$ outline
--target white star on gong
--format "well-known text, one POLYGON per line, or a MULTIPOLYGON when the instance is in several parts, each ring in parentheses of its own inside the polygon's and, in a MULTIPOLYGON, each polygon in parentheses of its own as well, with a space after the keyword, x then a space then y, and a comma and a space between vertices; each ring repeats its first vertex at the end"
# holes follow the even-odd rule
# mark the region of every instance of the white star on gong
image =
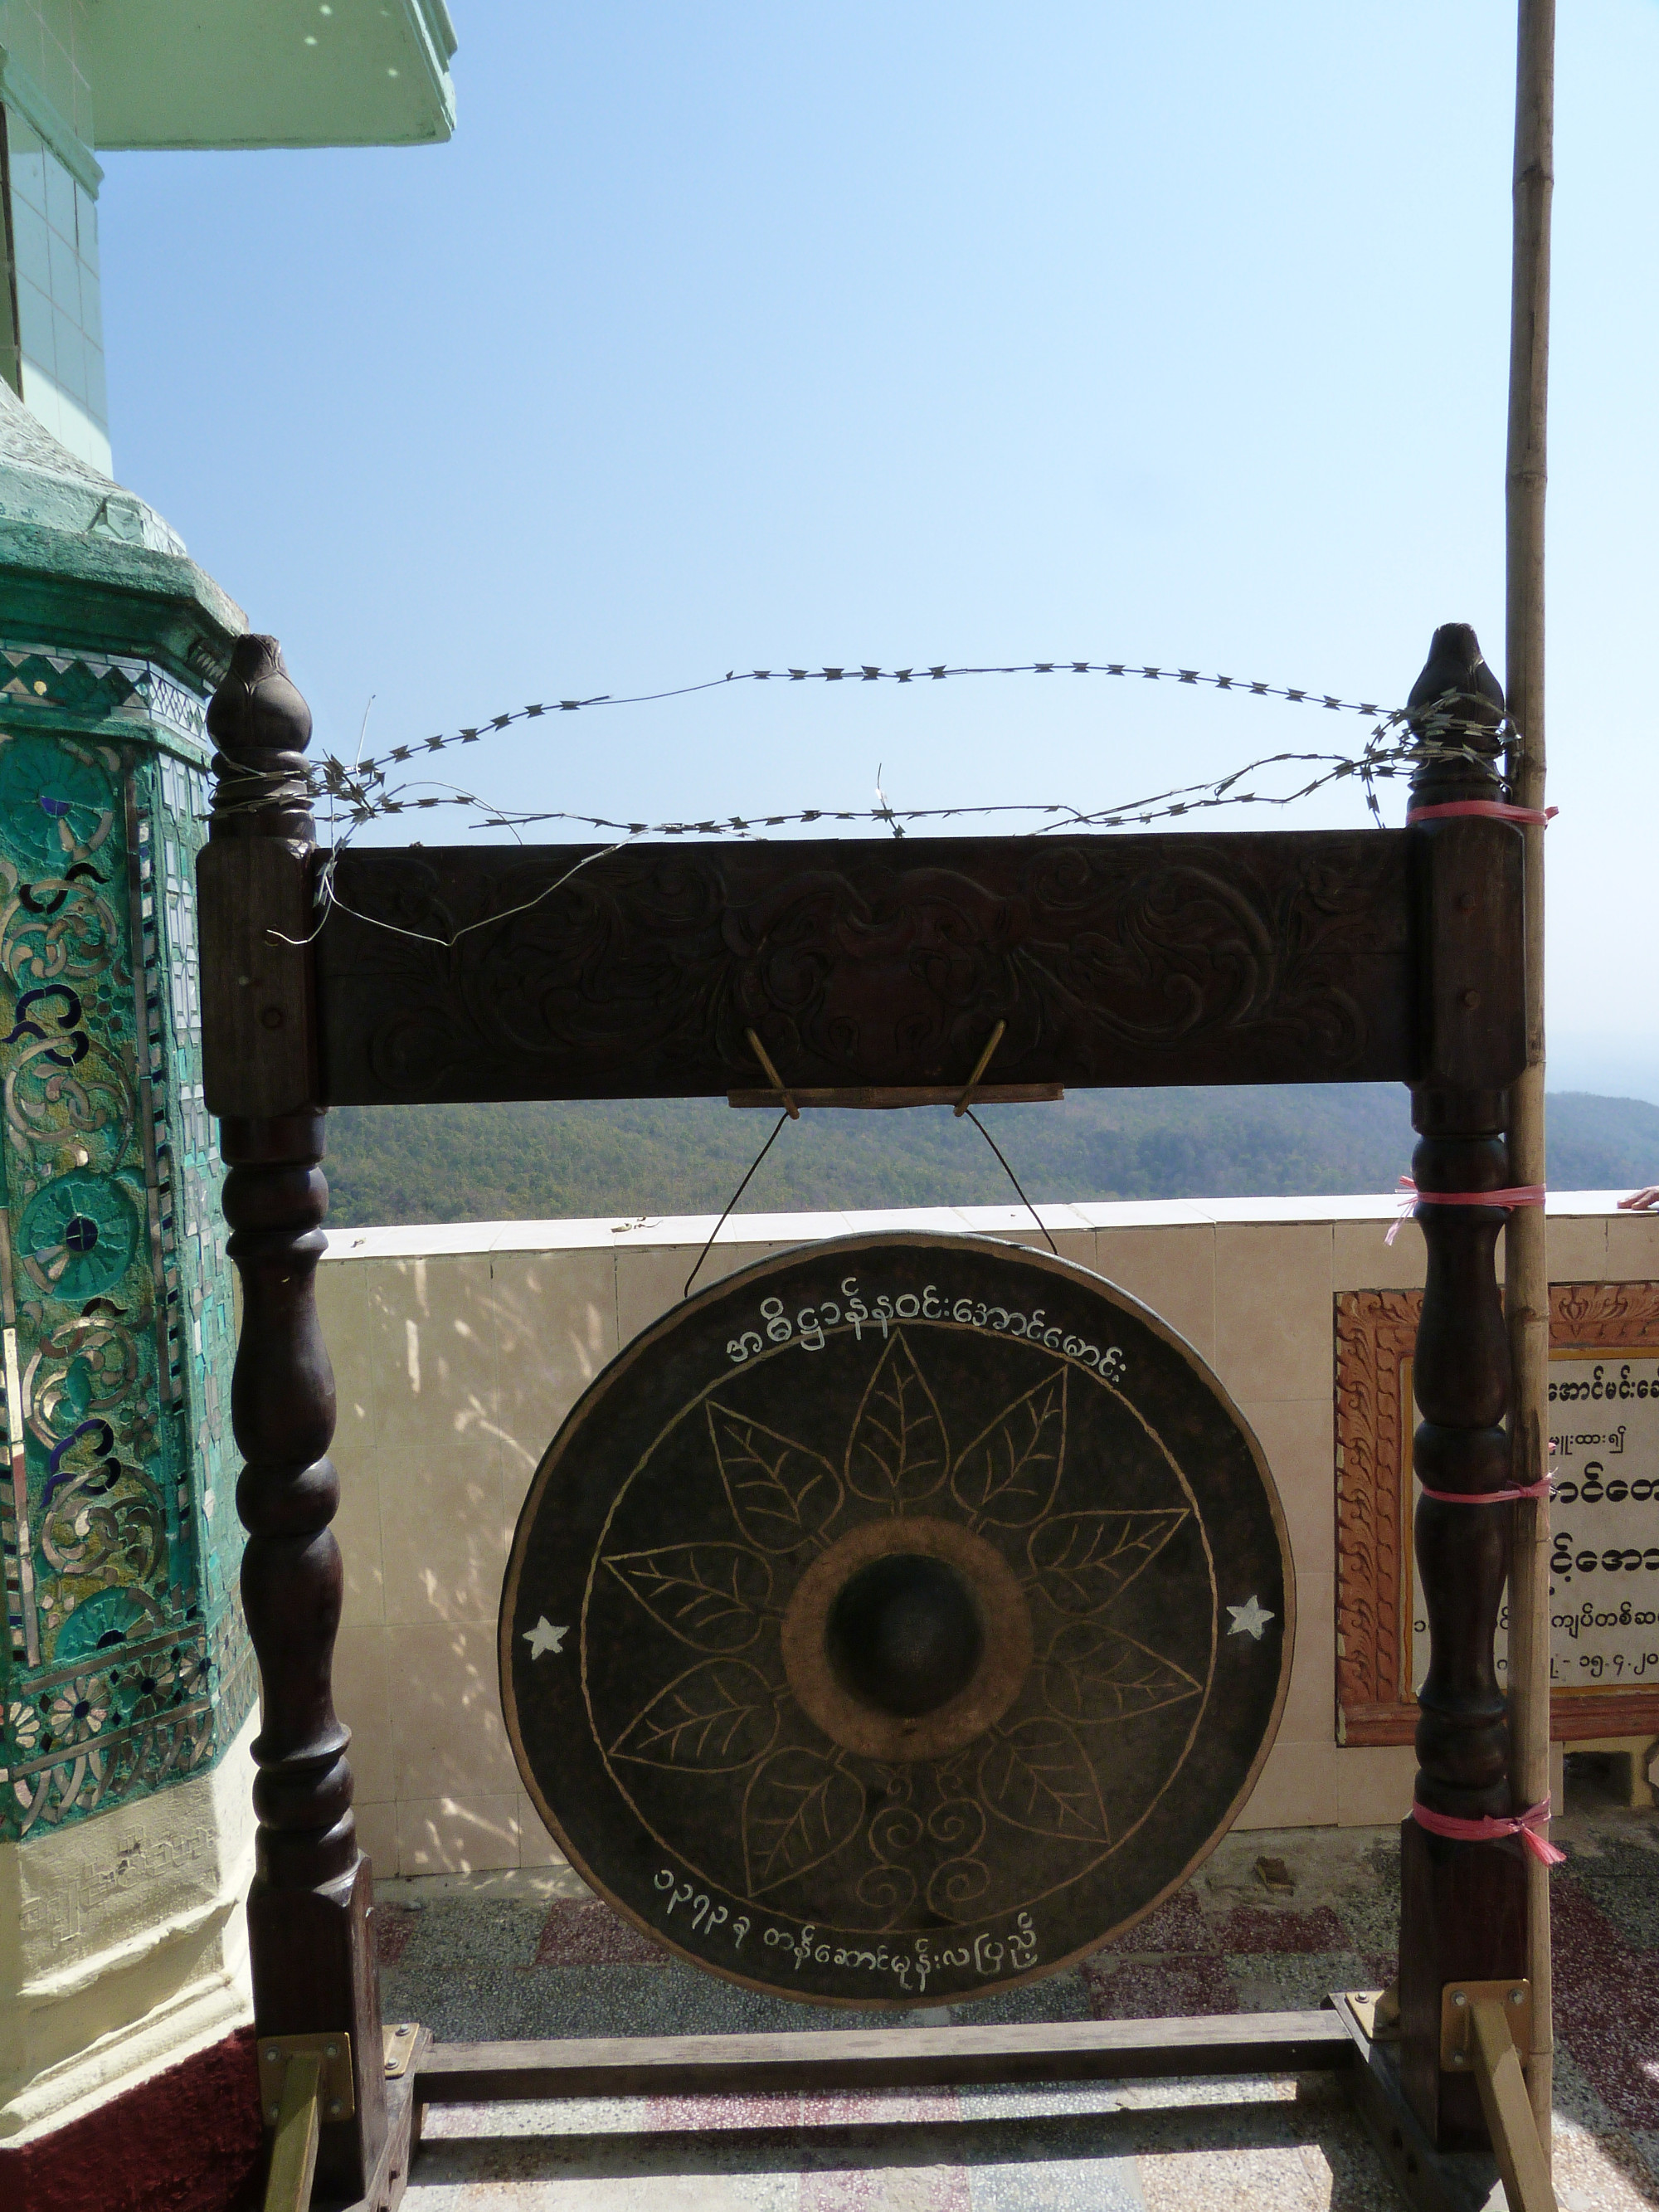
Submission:
POLYGON ((1233 1618, 1230 1634, 1247 1633, 1259 1642, 1265 1626, 1276 1617, 1273 1613, 1261 1607, 1258 1597, 1254 1595, 1241 1606, 1229 1606, 1227 1609, 1233 1618))
POLYGON ((531 1655, 532 1661, 550 1651, 556 1656, 562 1652, 562 1639, 568 1632, 568 1627, 552 1626, 543 1614, 531 1631, 524 1632, 524 1638, 531 1646, 531 1655))

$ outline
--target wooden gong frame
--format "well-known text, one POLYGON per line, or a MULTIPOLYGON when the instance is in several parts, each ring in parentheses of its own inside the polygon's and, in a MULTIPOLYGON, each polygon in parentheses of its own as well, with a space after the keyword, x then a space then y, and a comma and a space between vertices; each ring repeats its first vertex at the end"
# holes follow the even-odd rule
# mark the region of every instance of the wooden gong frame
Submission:
MULTIPOLYGON (((754 1087, 753 1030, 786 1085, 869 1105, 961 1091, 999 1021, 998 1087, 1397 1079, 1411 1086, 1419 1187, 1462 1194, 1509 1188, 1508 1094, 1526 1066, 1522 836, 1500 818, 1456 817, 1387 830, 544 848, 319 850, 302 760, 311 720, 271 639, 243 637, 209 711, 217 786, 199 872, 207 1106, 221 1121, 225 1211, 245 1303, 232 1397, 247 1543, 241 1587, 264 1691, 255 1789, 258 1862, 247 1908, 263 2090, 286 2069, 281 2155, 313 2145, 318 2200, 386 2212, 402 2193, 424 2102, 1340 2069, 1413 2202, 1457 2202, 1435 2152, 1490 2143, 1475 2079, 1443 2062, 1442 2001, 1450 1984, 1511 1984, 1527 1973, 1526 1876, 1516 1841, 1449 1843, 1404 1822, 1398 2063, 1345 1998, 1323 2012, 1181 2021, 434 2047, 416 2030, 383 2064, 369 1866, 356 1841, 347 1731, 331 1708, 331 1661, 341 1601, 332 1376, 313 1302, 327 1194, 320 1164, 331 1103, 726 1095, 754 1087)), ((1415 1533, 1433 1652, 1416 1733, 1422 1802, 1465 1818, 1511 1812, 1508 1725, 1492 1661, 1512 1508, 1422 1502, 1415 1533)), ((1419 1468, 1439 1491, 1488 1493, 1507 1480, 1510 1362, 1494 1257, 1505 1210, 1469 1203, 1419 1208, 1429 1256, 1416 1358, 1419 1468)), ((1442 629, 1415 696, 1493 694, 1471 631, 1442 629)), ((1474 754, 1425 764, 1412 786, 1417 805, 1502 796, 1495 767, 1474 754)))

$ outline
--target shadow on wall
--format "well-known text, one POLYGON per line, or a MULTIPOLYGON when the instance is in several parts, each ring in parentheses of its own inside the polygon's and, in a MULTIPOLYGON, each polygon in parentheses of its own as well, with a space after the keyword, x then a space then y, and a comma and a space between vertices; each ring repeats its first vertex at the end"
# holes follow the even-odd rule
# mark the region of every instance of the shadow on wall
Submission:
POLYGON ((617 1348, 615 1266, 610 1255, 417 1256, 319 1270, 318 1298, 336 1372, 340 1417, 334 1449, 343 1496, 335 1526, 345 1557, 346 1593, 337 1656, 337 1705, 355 1730, 352 1756, 363 1845, 383 1874, 547 1863, 552 1850, 523 1792, 502 1725, 497 1687, 495 1623, 510 1536, 535 1468, 561 1419, 617 1348))

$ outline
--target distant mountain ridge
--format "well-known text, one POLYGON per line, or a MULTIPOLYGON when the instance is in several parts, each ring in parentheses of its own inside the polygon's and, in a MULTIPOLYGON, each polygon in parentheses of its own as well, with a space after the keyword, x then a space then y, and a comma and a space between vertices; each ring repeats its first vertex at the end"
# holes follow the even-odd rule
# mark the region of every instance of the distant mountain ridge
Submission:
MULTIPOLYGON (((337 1227, 478 1220, 719 1212, 773 1126, 769 1115, 710 1101, 338 1109, 328 1117, 330 1224, 337 1227)), ((1406 1093, 1396 1085, 1344 1085, 1078 1091, 1060 1103, 984 1109, 986 1121, 1035 1201, 1363 1194, 1389 1191, 1409 1169, 1413 1140, 1406 1093)), ((785 1128, 743 1197, 741 1213, 995 1203, 1013 1196, 1004 1172, 970 1123, 932 1108, 891 1112, 811 1111, 785 1128)), ((1633 1188, 1659 1179, 1659 1108, 1644 1101, 1564 1091, 1548 1098, 1550 1182, 1556 1189, 1633 1188)))

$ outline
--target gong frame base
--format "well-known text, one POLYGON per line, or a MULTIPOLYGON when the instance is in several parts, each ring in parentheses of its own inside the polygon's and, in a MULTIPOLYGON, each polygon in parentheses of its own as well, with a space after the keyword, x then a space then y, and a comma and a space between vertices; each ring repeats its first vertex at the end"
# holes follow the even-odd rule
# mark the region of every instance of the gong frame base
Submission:
POLYGON ((787 2031, 774 2034, 434 2043, 416 2068, 416 2103, 466 2103, 590 2098, 870 2090, 1174 2077, 1209 2077, 1349 2069, 1356 2058, 1352 2038, 1329 2009, 1270 2014, 988 2027, 787 2031))
POLYGON ((1330 2016, 1340 2021, 1352 2043, 1357 2063, 1342 2074, 1345 2088, 1394 2182, 1415 2212, 1486 2212, 1501 2179, 1497 2159, 1487 2150, 1444 2151, 1437 2149, 1408 2101, 1401 2078, 1400 2043, 1396 2036, 1373 2038, 1366 2021, 1376 2015, 1358 1991, 1334 1995, 1330 2016))
MULTIPOLYGON (((1013 2027, 784 2032, 772 2034, 432 2043, 411 2069, 416 2125, 426 2104, 501 2104, 574 2099, 660 2098, 864 2091, 1332 2074, 1340 2081, 1403 2198, 1417 2212, 1481 2212, 1498 2178, 1490 2155, 1437 2153, 1404 2099, 1395 2047, 1371 2041, 1351 1995, 1336 1993, 1321 2010, 1013 2027)), ((723 2141, 793 2142, 801 2130, 763 2125, 720 2131, 723 2141)), ((923 2121, 880 2123, 884 2128, 945 2125, 933 2114, 923 2121)))

